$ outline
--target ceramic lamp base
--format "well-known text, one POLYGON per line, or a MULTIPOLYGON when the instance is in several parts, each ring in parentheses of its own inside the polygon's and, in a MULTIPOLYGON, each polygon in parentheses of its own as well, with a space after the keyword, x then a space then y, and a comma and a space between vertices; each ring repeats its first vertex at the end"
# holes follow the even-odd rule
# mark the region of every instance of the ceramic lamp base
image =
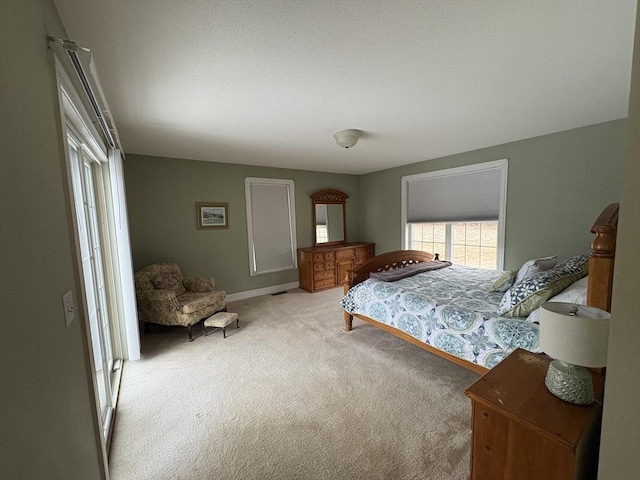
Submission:
POLYGON ((545 384, 550 392, 562 400, 572 403, 582 405, 588 405, 594 402, 593 383, 591 373, 584 368, 579 366, 557 360, 553 360, 549 366, 545 380, 545 384))

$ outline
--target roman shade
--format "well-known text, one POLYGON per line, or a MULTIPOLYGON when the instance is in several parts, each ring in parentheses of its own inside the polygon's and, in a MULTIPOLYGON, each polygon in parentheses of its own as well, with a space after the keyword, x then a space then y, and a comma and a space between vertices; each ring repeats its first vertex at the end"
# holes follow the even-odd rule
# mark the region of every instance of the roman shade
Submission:
POLYGON ((476 221, 499 221, 502 193, 502 179, 503 167, 495 162, 489 162, 478 166, 458 168, 407 177, 406 187, 407 217, 407 223, 471 222, 476 221))
POLYGON ((294 196, 294 184, 292 180, 265 179, 248 177, 245 181, 250 257, 250 274, 253 275, 297 268, 296 255, 294 196))

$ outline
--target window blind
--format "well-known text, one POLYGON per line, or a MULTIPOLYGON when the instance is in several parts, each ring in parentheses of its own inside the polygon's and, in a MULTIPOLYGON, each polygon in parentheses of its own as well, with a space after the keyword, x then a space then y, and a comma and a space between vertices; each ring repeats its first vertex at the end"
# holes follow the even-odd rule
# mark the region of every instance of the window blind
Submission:
POLYGON ((502 194, 502 167, 498 165, 491 167, 468 167, 452 169, 413 176, 407 180, 407 223, 426 223, 488 221, 499 220, 502 194))
POLYGON ((325 226, 328 224, 327 217, 327 207, 326 203, 321 205, 317 204, 315 207, 316 220, 316 224, 325 226))
POLYGON ((250 274, 254 275, 296 268, 295 220, 293 210, 294 193, 293 188, 293 181, 269 179, 246 178, 247 210, 251 264, 250 274))

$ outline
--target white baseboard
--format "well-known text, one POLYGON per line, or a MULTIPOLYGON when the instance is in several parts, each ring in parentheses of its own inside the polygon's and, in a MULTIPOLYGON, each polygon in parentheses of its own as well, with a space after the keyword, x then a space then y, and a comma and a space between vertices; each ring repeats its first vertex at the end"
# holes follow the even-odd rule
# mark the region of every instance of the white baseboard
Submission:
POLYGON ((297 288, 299 287, 299 282, 293 282, 285 284, 271 286, 253 290, 235 293, 226 295, 226 299, 227 303, 239 300, 241 300, 258 296, 281 292, 287 290, 297 288))

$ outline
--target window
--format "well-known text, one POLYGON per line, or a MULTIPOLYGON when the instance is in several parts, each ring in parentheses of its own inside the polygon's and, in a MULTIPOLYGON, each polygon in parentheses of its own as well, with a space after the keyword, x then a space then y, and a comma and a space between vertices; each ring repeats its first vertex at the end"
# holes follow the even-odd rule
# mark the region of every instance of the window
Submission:
POLYGON ((449 258, 447 246, 446 232, 447 224, 443 223, 419 223, 414 224, 410 224, 410 242, 409 249, 420 250, 432 253, 439 253, 442 258, 449 258))
POLYGON ((403 248, 422 250, 440 254, 440 258, 464 265, 490 269, 503 269, 504 222, 506 202, 507 159, 482 164, 402 177, 403 248))
POLYGON ((250 268, 250 276, 297 268, 295 213, 294 206, 295 202, 294 185, 293 180, 287 180, 247 177, 245 181, 245 188, 249 244, 250 268))
POLYGON ((327 204, 316 204, 315 207, 316 238, 316 243, 325 243, 329 241, 329 234, 327 212, 327 204))
POLYGON ((59 60, 56 57, 56 70, 69 185, 69 193, 72 204, 80 276, 82 281, 83 311, 88 328, 90 352, 94 369, 93 373, 97 389, 96 402, 99 410, 105 448, 108 444, 116 408, 122 361, 127 356, 131 359, 139 358, 138 325, 135 304, 124 191, 124 177, 122 171, 122 159, 118 150, 109 149, 95 128, 91 119, 59 60))
POLYGON ((411 242, 409 248, 440 254, 441 258, 450 260, 454 263, 463 265, 489 269, 498 269, 498 247, 497 243, 498 227, 498 222, 494 221, 483 222, 431 223, 409 224, 411 242))
POLYGON ((327 225, 317 225, 316 228, 316 242, 319 243, 325 243, 329 241, 327 225))

